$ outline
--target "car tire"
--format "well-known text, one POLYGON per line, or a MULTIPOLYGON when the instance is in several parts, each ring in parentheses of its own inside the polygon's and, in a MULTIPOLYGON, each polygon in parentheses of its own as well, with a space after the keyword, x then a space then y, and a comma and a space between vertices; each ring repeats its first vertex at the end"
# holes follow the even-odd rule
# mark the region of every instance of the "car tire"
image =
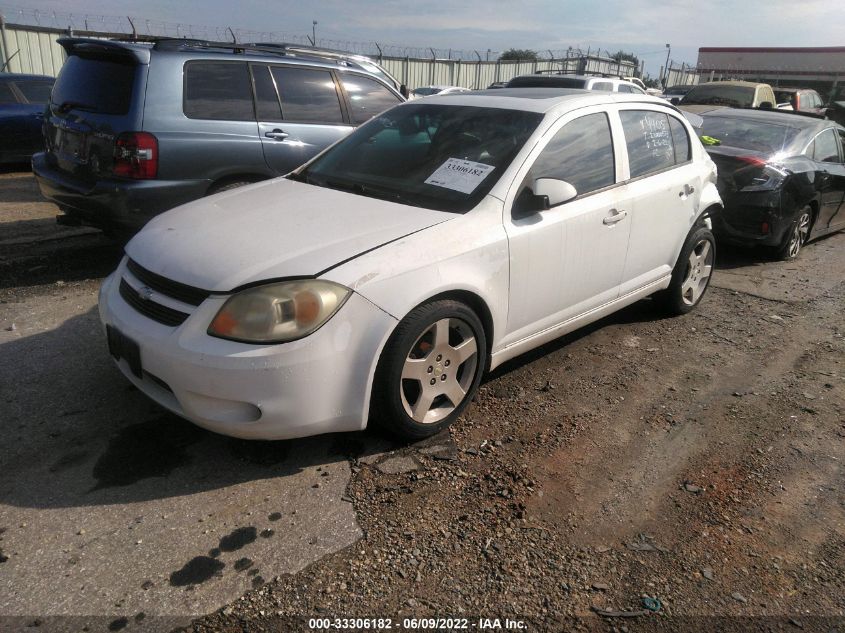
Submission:
POLYGON ((254 183, 251 181, 241 180, 243 181, 236 181, 213 185, 209 189, 207 195, 212 195, 227 191, 241 187, 247 185, 254 183))
POLYGON ((777 256, 779 260, 787 261, 795 259, 808 239, 812 225, 812 219, 813 215, 811 207, 805 206, 801 211, 796 219, 790 226, 784 237, 784 241, 777 250, 777 256))
POLYGON ((376 423, 386 431, 405 440, 417 440, 439 433, 458 418, 475 395, 487 362, 487 343, 483 325, 474 311, 464 304, 453 300, 437 300, 416 308, 402 320, 391 335, 381 355, 374 380, 372 415, 376 423))
POLYGON ((669 287, 654 296, 667 312, 673 315, 687 314, 699 304, 709 286, 715 260, 716 250, 715 239, 709 228, 698 224, 688 235, 674 268, 669 287))

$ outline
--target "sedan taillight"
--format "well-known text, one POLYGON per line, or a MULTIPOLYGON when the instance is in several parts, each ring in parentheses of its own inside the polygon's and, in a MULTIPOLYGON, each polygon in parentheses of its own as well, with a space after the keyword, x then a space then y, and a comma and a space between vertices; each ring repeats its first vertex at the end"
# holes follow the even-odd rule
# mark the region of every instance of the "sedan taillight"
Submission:
POLYGON ((154 135, 144 132, 129 132, 120 134, 115 142, 114 154, 113 173, 116 176, 135 179, 153 179, 157 177, 158 161, 158 142, 154 135))

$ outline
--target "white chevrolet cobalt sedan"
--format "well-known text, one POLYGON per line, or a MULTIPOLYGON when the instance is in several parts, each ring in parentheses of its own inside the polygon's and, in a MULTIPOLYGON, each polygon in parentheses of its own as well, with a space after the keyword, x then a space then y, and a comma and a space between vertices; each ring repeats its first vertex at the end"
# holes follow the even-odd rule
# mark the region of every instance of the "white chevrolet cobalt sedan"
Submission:
POLYGON ((499 90, 429 98, 401 105, 378 116, 292 174, 196 201, 154 218, 126 247, 126 257, 102 286, 99 305, 112 356, 128 379, 157 403, 203 427, 236 437, 277 439, 364 429, 371 419, 406 439, 428 436, 451 424, 471 401, 485 370, 652 294, 670 313, 685 313, 701 302, 711 275, 715 251, 708 215, 720 206, 715 167, 682 114, 664 101, 643 95, 540 89, 499 90))

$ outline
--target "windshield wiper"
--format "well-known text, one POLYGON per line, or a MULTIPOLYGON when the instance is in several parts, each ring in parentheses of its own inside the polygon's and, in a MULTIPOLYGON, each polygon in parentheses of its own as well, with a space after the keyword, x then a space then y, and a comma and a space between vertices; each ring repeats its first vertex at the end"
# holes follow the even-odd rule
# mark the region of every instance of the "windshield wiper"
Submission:
POLYGON ((360 183, 354 183, 342 182, 334 180, 315 180, 313 179, 308 182, 315 185, 349 192, 358 195, 414 206, 421 206, 401 194, 395 192, 376 188, 370 185, 364 185, 360 183))
POLYGON ((94 112, 99 111, 97 107, 83 102, 68 100, 60 104, 58 108, 58 112, 65 113, 72 109, 88 111, 94 112))

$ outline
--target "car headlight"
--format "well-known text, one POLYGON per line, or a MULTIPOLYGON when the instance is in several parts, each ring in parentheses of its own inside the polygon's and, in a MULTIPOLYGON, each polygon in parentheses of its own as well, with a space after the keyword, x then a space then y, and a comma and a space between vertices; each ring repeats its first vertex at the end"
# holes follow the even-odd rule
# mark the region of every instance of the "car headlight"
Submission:
POLYGON ((249 343, 282 343, 302 338, 314 332, 332 317, 340 308, 352 292, 348 288, 329 281, 307 279, 273 283, 244 290, 230 297, 216 315, 207 331, 209 335, 249 343))

